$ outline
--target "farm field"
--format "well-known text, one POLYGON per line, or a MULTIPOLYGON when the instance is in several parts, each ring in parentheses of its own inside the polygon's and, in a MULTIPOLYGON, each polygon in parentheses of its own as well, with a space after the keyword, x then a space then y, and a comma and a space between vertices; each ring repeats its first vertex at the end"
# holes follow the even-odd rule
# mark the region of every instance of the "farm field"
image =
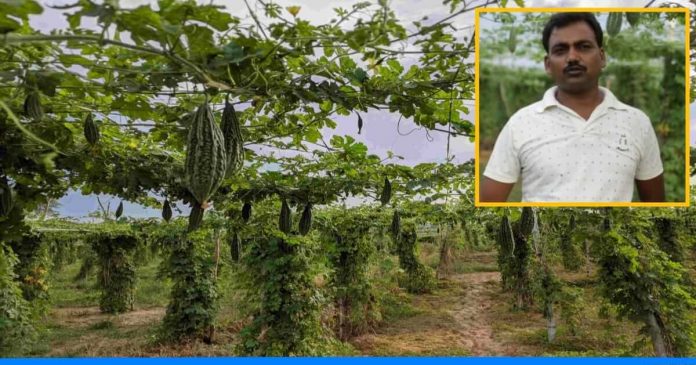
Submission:
MULTIPOLYGON (((352 339, 336 354, 382 356, 595 356, 603 355, 632 356, 649 354, 649 348, 645 347, 637 351, 632 348, 638 327, 625 321, 597 317, 597 303, 591 303, 583 313, 584 325, 577 335, 566 335, 555 344, 548 344, 545 339, 546 331, 541 313, 537 311, 522 312, 510 310, 510 297, 500 290, 500 275, 496 270, 494 252, 464 252, 452 276, 439 282, 433 293, 419 296, 408 294, 394 287, 385 307, 385 322, 370 332, 352 339)), ((213 344, 194 343, 172 346, 154 344, 155 330, 164 316, 166 308, 166 287, 157 287, 156 265, 143 266, 138 272, 141 282, 136 289, 136 298, 141 298, 142 303, 136 303, 133 311, 117 315, 102 314, 96 302, 98 294, 91 287, 95 283, 88 280, 76 283, 72 279, 79 269, 78 263, 66 267, 57 279, 55 293, 66 299, 56 302, 49 313, 46 325, 48 331, 37 346, 28 351, 29 356, 71 357, 174 356, 234 356, 233 348, 244 320, 237 311, 229 308, 236 304, 234 298, 225 298, 217 320, 220 324, 213 344)), ((576 281, 586 280, 585 274, 571 279, 576 281)), ((231 272, 222 280, 234 280, 231 272)), ((593 286, 592 281, 580 285, 593 286)))
MULTIPOLYGON (((560 322, 558 338, 552 343, 547 342, 546 324, 540 309, 520 310, 513 308, 511 295, 502 291, 495 251, 484 247, 474 250, 461 248, 454 250, 450 274, 439 280, 431 293, 417 295, 408 293, 398 287, 392 278, 379 280, 378 291, 386 293, 381 297, 383 321, 367 332, 351 339, 332 350, 331 355, 366 356, 651 356, 651 348, 646 342, 636 342, 639 325, 601 313, 602 300, 598 297, 596 272, 584 269, 578 272, 567 272, 559 267, 559 274, 567 284, 583 290, 583 309, 577 316, 582 319, 574 333, 570 332, 568 324, 560 322)), ((153 259, 138 267, 133 310, 120 314, 105 314, 100 311, 95 277, 75 280, 82 265, 79 261, 66 265, 52 278, 51 294, 55 297, 47 314, 43 334, 34 346, 26 350, 25 356, 54 357, 70 357, 233 356, 246 318, 239 309, 241 303, 239 293, 232 289, 221 295, 214 340, 209 344, 190 340, 176 345, 157 343, 157 332, 165 313, 171 283, 158 276, 161 260, 153 259)), ((439 263, 439 255, 433 242, 424 242, 419 259, 436 270, 439 263)), ((229 264, 219 279, 221 288, 231 288, 236 273, 234 266, 229 264)), ((398 257, 388 255, 382 263, 372 263, 384 267, 397 264, 398 257)))

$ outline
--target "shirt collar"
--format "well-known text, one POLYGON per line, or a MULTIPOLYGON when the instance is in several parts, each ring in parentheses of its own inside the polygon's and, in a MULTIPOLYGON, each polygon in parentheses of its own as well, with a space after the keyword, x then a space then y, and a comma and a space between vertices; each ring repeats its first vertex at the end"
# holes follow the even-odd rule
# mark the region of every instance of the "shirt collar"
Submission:
MULTIPOLYGON (((556 98, 555 96, 558 86, 554 86, 546 91, 542 99, 538 104, 536 108, 536 113, 542 113, 548 108, 552 106, 559 106, 561 105, 556 98)), ((627 107, 617 99, 611 91, 605 88, 600 86, 599 89, 604 94, 604 98, 601 104, 596 108, 602 107, 607 108, 611 108, 621 110, 627 110, 627 107)))

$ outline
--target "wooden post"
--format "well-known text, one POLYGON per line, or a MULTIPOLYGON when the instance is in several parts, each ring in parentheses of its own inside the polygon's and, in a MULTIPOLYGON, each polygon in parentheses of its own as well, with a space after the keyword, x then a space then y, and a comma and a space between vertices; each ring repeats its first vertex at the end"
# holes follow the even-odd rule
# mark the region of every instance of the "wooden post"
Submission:
POLYGON ((669 356, 663 336, 663 332, 658 323, 656 316, 654 312, 647 313, 647 319, 648 329, 656 356, 660 357, 664 357, 669 356))

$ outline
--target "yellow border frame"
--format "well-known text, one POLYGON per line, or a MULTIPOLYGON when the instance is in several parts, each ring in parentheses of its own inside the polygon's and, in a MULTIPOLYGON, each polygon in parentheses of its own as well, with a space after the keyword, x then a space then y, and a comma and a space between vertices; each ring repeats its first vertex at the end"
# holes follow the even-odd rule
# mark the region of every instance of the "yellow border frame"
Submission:
POLYGON ((475 207, 609 207, 688 207, 690 200, 690 176, 689 172, 690 164, 690 70, 690 12, 688 8, 476 8, 475 13, 475 150, 475 207), (480 42, 479 19, 481 13, 491 13, 494 12, 621 12, 676 12, 685 14, 685 86, 685 144, 686 148, 685 165, 685 202, 665 202, 655 203, 633 202, 515 202, 480 202, 479 197, 480 190, 479 143, 480 134, 479 129, 479 81, 480 72, 479 68, 480 42))

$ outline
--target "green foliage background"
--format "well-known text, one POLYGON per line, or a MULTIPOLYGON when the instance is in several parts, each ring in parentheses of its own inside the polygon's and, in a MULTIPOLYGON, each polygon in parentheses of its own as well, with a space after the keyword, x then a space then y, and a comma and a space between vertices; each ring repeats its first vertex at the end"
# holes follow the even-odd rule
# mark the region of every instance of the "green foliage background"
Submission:
MULTIPOLYGON (((600 85, 609 88, 620 101, 644 111, 650 118, 659 139, 664 170, 667 202, 686 201, 684 188, 686 148, 685 139, 685 59, 683 37, 684 16, 678 13, 641 13, 641 23, 630 27, 625 19, 620 33, 613 38, 604 33, 604 48, 607 55, 607 65, 600 79, 600 85), (665 23, 674 17, 675 29, 670 29, 665 23)), ((482 21, 479 101, 480 145, 481 150, 491 150, 498 134, 509 118, 519 109, 540 100, 544 92, 554 84, 543 70, 544 51, 541 42, 541 31, 550 13, 531 13, 516 17, 503 14, 494 17, 490 14, 484 15, 488 20, 494 20, 499 27, 494 29, 482 21), (516 34, 515 47, 509 47, 510 31, 516 34), (531 62, 537 66, 527 65, 531 62)), ((597 13, 600 24, 604 27, 603 14, 597 13)))

